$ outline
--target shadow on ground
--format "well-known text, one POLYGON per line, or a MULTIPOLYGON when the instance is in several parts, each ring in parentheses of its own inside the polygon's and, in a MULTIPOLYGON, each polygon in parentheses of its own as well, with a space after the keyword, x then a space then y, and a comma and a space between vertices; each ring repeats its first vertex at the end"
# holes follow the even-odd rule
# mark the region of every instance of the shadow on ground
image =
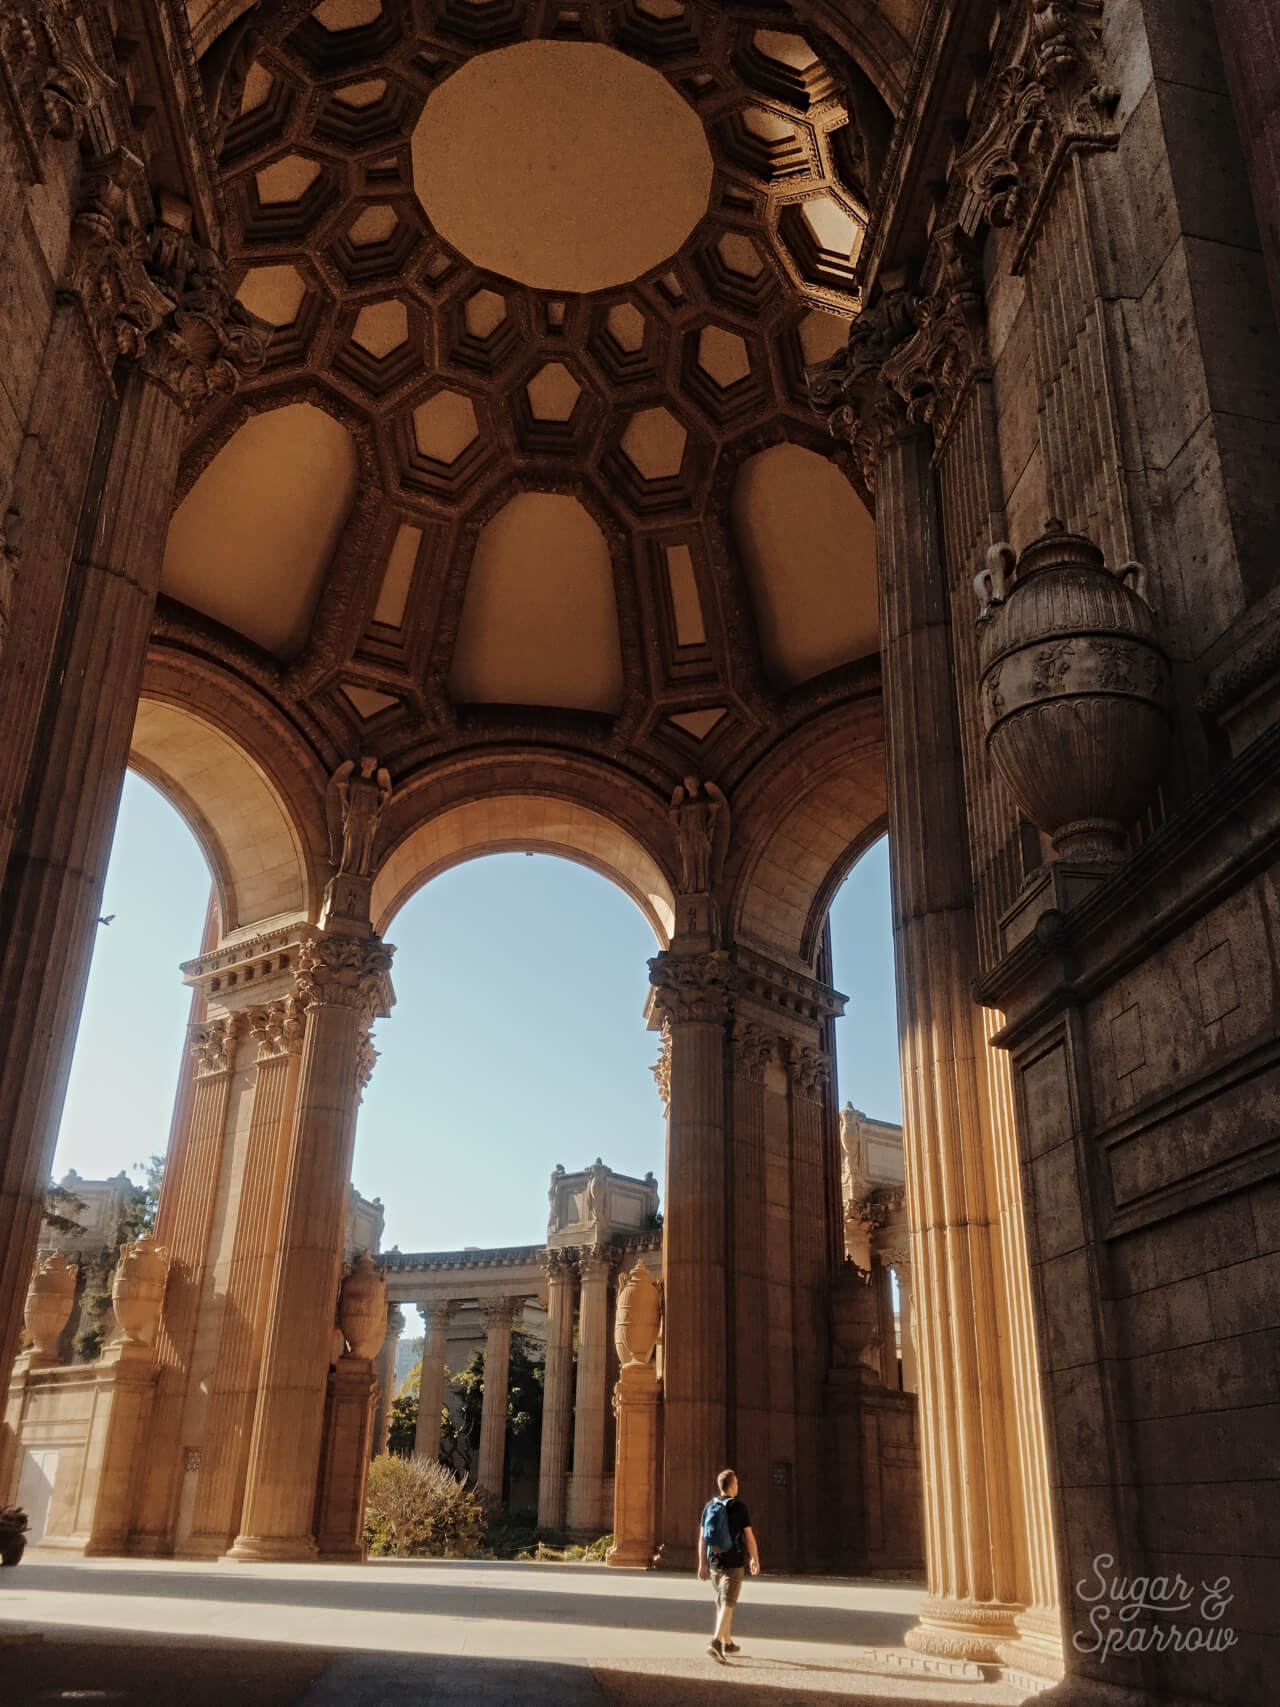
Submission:
MULTIPOLYGON (((168 1576, 113 1566, 109 1571, 73 1566, 41 1565, 24 1585, 32 1596, 27 1616, 38 1618, 40 1593, 111 1596, 305 1606, 310 1609, 479 1618, 542 1624, 608 1626, 700 1636, 708 1629, 711 1603, 658 1598, 643 1591, 654 1577, 646 1573, 610 1580, 608 1591, 585 1594, 539 1586, 536 1573, 525 1587, 501 1586, 474 1569, 457 1583, 431 1578, 390 1580, 381 1571, 360 1584, 301 1575, 295 1580, 206 1573, 168 1576)), ((740 1618, 754 1640, 792 1640, 857 1646, 896 1647, 915 1620, 911 1614, 817 1606, 775 1605, 749 1601, 746 1591, 740 1618)))
POLYGON ((195 1707, 293 1707, 310 1682, 322 1672, 333 1656, 323 1650, 230 1640, 113 1637, 69 1631, 50 1632, 41 1640, 12 1642, 0 1624, 0 1701, 9 1707, 195 1707))

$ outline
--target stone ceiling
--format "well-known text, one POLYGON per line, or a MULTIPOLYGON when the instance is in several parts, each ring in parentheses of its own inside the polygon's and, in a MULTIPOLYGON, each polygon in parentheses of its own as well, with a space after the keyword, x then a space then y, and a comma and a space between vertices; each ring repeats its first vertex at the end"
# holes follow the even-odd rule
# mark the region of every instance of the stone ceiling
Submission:
POLYGON ((266 687, 323 751, 374 747, 394 768, 486 732, 586 745, 663 772, 694 762, 722 775, 780 727, 866 683, 876 630, 871 521, 807 408, 803 370, 845 337, 863 216, 862 145, 848 114, 849 64, 777 6, 758 10, 675 0, 528 6, 521 0, 326 0, 280 41, 245 54, 221 151, 240 299, 273 327, 265 372, 207 422, 189 448, 166 563, 161 631, 266 687))

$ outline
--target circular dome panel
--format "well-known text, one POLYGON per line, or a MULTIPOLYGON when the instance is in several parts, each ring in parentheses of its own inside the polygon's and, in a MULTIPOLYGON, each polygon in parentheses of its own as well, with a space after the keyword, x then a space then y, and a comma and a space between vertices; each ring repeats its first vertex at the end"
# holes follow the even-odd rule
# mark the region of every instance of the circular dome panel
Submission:
POLYGON ((539 289, 585 294, 627 283, 674 255, 708 207, 713 165, 701 121, 659 72, 600 43, 526 41, 468 60, 430 95, 413 136, 414 185, 419 199, 437 232, 476 266, 539 289))

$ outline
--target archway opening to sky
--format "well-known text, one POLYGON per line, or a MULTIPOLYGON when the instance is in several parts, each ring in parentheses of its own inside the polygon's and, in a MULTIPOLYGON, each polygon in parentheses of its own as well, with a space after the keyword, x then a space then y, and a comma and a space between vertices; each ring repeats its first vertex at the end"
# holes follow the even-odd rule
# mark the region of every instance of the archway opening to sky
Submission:
POLYGON ((363 1193, 384 1199, 384 1246, 416 1251, 535 1244, 545 1236, 548 1180, 557 1162, 574 1172, 599 1157, 617 1173, 663 1173, 663 1111, 651 1070, 659 1045, 642 1017, 648 990, 648 959, 659 949, 652 929, 634 901, 606 878, 563 857, 507 852, 469 860, 432 878, 396 913, 385 934, 395 946, 396 1007, 374 1030, 380 1058, 364 1098, 357 1130, 353 1180, 363 1193))
POLYGON ((888 837, 882 837, 857 860, 835 897, 830 909, 833 985, 848 996, 845 1014, 835 1025, 839 1105, 849 1102, 870 1118, 901 1124, 902 1102, 890 887, 888 837))

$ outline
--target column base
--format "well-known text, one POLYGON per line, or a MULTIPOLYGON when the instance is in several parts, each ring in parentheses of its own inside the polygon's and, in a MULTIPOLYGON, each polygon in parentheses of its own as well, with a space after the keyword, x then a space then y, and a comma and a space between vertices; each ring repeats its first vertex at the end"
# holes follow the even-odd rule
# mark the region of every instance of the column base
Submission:
POLYGON ((615 1545, 606 1552, 605 1564, 612 1567, 625 1568, 651 1569, 655 1567, 655 1555, 652 1543, 646 1546, 635 1543, 615 1545))
POLYGON ((1017 1634, 1013 1640, 1000 1644, 1001 1662, 1006 1671, 1006 1680, 1025 1686, 1029 1691, 1050 1686, 1062 1680, 1066 1669, 1062 1642, 1061 1621, 1057 1612, 1044 1609, 1031 1609, 1017 1615, 1017 1634))
POLYGON ((240 1535, 225 1555, 227 1559, 238 1562, 260 1563, 315 1562, 318 1556, 314 1536, 283 1537, 240 1535))
POLYGON ((1001 1648, 1018 1637, 1016 1618, 1019 1608, 1013 1605, 930 1598, 921 1603, 918 1624, 905 1634, 904 1646, 917 1653, 941 1658, 966 1660, 983 1665, 1001 1665, 1001 1648))

